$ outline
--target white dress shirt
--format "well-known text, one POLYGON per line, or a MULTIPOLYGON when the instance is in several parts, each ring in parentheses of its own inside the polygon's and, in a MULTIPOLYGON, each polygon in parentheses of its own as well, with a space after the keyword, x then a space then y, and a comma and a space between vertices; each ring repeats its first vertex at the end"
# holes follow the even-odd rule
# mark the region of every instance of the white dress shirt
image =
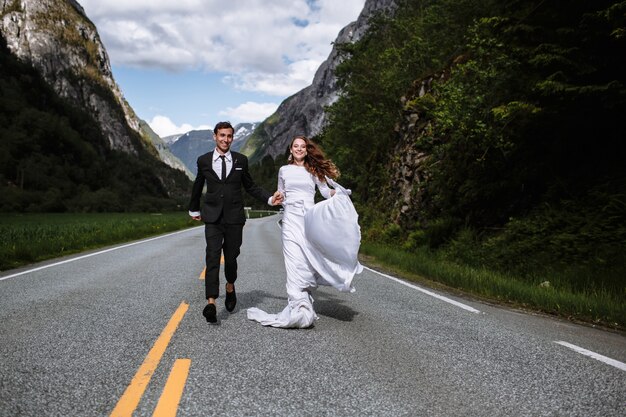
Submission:
MULTIPOLYGON (((213 156, 213 169, 218 177, 218 178, 222 179, 221 176, 222 164, 221 160, 220 155, 217 151, 214 151, 213 156)), ((226 167, 226 175, 227 177, 233 167, 232 155, 229 150, 225 155, 226 167)))

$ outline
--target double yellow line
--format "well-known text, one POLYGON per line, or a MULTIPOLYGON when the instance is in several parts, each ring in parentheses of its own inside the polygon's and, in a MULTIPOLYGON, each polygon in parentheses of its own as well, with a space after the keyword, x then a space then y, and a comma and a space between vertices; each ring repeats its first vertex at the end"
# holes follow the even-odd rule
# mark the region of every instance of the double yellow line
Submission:
MULTIPOLYGON (((189 304, 182 302, 179 306, 170 320, 149 352, 111 414, 111 417, 130 417, 137 407, 145 390, 161 359, 170 341, 188 309, 189 304)), ((175 416, 184 388, 188 375, 191 363, 191 359, 177 359, 174 364, 152 417, 175 416)), ((200 281, 205 279, 206 267, 199 276, 200 281)), ((221 255, 220 263, 224 264, 224 259, 221 255)))
MULTIPOLYGON (((188 309, 189 304, 182 302, 156 341, 112 412, 110 417, 130 417, 137 407, 145 390, 178 326, 188 309)), ((153 417, 175 416, 177 411, 179 402, 188 376, 191 359, 177 359, 171 371, 161 396, 153 413, 153 417)))

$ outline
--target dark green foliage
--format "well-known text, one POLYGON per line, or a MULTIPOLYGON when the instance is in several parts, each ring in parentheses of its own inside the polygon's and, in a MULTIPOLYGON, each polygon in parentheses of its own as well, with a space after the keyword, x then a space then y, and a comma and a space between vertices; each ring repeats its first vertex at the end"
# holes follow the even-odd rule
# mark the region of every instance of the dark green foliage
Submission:
POLYGON ((388 210, 389 202, 379 201, 379 197, 389 182, 389 171, 386 166, 396 140, 395 127, 401 120, 403 106, 400 99, 412 86, 415 80, 441 70, 460 50, 466 29, 476 17, 486 14, 491 7, 491 2, 460 1, 412 1, 403 3, 395 18, 380 16, 374 19, 369 33, 357 44, 340 46, 348 59, 338 67, 337 75, 344 91, 341 99, 329 109, 330 122, 319 139, 342 170, 343 182, 355 191, 355 195, 370 208, 365 210, 363 219, 373 221, 379 212, 388 210))
MULTIPOLYGON (((329 109, 330 121, 319 140, 342 171, 344 183, 354 190, 365 238, 387 240, 389 233, 408 250, 424 245, 434 248, 450 246, 449 257, 527 276, 559 270, 581 283, 601 274, 616 278, 626 267, 622 253, 626 243, 623 208, 626 191, 626 1, 553 1, 427 0, 402 2, 394 18, 381 16, 374 21, 371 31, 358 43, 341 47, 347 60, 337 69, 344 95, 329 109), (390 168, 399 125, 405 123, 403 111, 418 112, 425 127, 415 139, 415 148, 427 153, 427 179, 419 187, 422 205, 410 208, 416 228, 402 227, 397 237, 397 225, 390 225, 390 168), (423 97, 417 94, 423 79, 433 81, 423 97)), ((623 289, 614 278, 596 279, 596 285, 623 289)))
MULTIPOLYGON (((626 257, 624 253, 624 243, 626 239, 626 193, 616 194, 612 184, 606 183, 593 188, 587 194, 576 199, 562 200, 557 203, 543 203, 534 208, 527 216, 511 219, 500 233, 480 234, 471 229, 464 229, 448 246, 445 251, 448 258, 460 260, 464 263, 477 267, 484 265, 505 273, 512 273, 533 283, 542 277, 548 278, 553 284, 580 291, 606 290, 618 294, 626 291, 622 275, 626 269, 626 257)), ((621 189, 626 190, 623 184, 621 189)))
POLYGON ((604 22, 597 20, 596 3, 590 6, 585 2, 569 2, 566 11, 556 11, 544 3, 528 14, 523 10, 508 17, 481 18, 470 30, 467 45, 468 62, 453 68, 450 80, 438 86, 439 97, 436 118, 442 142, 436 149, 438 164, 433 168, 434 176, 433 186, 441 199, 438 206, 443 211, 479 226, 502 225, 511 214, 523 212, 541 200, 557 201, 563 197, 579 195, 598 182, 624 175, 622 159, 624 152, 623 135, 626 130, 622 115, 626 102, 626 90, 623 86, 626 46, 612 38, 604 22), (521 24, 515 15, 524 16, 521 24))
MULTIPOLYGON (((110 150, 96 123, 90 115, 60 99, 33 68, 16 60, 7 49, 4 40, 0 38, 0 155, 0 211, 62 212, 67 211, 129 211, 172 210, 185 205, 190 183, 184 173, 171 169, 139 145, 137 156, 110 150)), ((139 144, 138 134, 134 140, 139 144)))

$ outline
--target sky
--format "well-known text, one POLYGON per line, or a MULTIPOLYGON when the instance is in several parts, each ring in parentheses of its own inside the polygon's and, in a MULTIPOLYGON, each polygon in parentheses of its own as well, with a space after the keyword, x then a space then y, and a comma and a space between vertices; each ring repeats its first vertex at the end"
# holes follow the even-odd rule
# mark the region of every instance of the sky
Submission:
POLYGON ((126 99, 139 117, 147 122, 158 135, 163 137, 196 129, 211 129, 218 121, 227 120, 234 125, 241 122, 260 122, 272 114, 283 100, 311 84, 316 70, 331 52, 332 44, 341 29, 357 18, 366 0, 82 0, 78 0, 96 27, 109 56, 114 77, 126 99))

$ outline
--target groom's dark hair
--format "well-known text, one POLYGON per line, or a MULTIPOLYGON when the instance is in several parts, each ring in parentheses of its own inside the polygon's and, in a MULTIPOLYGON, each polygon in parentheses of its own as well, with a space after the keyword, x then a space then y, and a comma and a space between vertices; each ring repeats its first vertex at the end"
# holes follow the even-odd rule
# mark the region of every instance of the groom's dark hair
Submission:
POLYGON ((223 129, 230 128, 233 132, 233 134, 235 130, 229 121, 223 121, 217 123, 214 128, 214 133, 217 134, 218 130, 223 129))

